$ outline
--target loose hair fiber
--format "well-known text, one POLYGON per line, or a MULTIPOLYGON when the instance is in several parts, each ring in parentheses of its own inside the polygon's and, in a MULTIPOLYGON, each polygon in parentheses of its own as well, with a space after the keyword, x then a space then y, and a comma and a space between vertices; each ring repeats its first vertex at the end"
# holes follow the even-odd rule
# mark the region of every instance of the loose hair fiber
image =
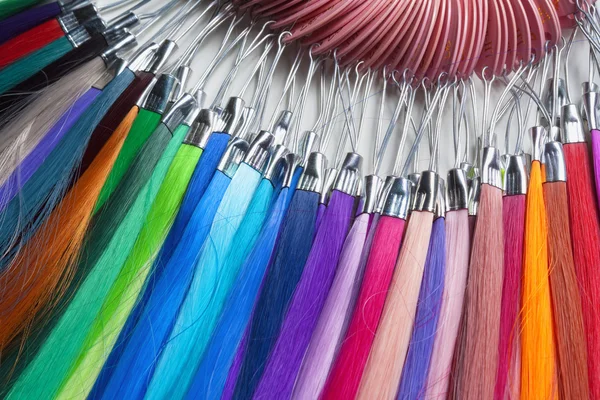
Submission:
POLYGON ((600 275, 597 270, 600 263, 600 225, 598 215, 597 200, 593 191, 593 175, 586 142, 563 145, 567 169, 567 189, 573 253, 581 297, 585 327, 588 356, 588 367, 591 398, 600 398, 600 275))
POLYGON ((382 216, 376 228, 371 251, 366 265, 362 283, 356 304, 352 313, 348 329, 333 364, 326 384, 322 393, 322 398, 330 400, 341 398, 355 398, 359 385, 380 320, 404 235, 406 221, 402 219, 388 216, 382 216))
POLYGON ((469 263, 470 243, 468 219, 468 213, 466 209, 448 211, 446 215, 446 271, 438 331, 435 336, 434 346, 427 383, 427 390, 425 398, 430 399, 445 398, 450 390, 450 378, 453 354, 457 344, 458 334, 463 312, 464 299, 469 263))
POLYGON ((544 197, 548 222, 548 239, 550 270, 550 280, 556 341, 557 364, 559 397, 565 399, 585 399, 590 398, 590 393, 588 375, 588 361, 583 314, 581 301, 573 257, 568 210, 568 203, 566 183, 562 182, 544 183, 544 197))
POLYGON ((495 391, 495 399, 502 400, 506 398, 506 392, 510 396, 518 396, 520 389, 520 378, 515 381, 515 376, 520 377, 521 342, 520 341, 521 325, 519 312, 521 295, 521 283, 523 271, 523 245, 525 233, 525 217, 526 195, 512 195, 503 197, 503 225, 505 238, 504 247, 504 280, 502 297, 498 368, 495 391))
POLYGON ((421 284, 431 235, 434 215, 430 212, 424 211, 413 211, 407 226, 403 244, 398 258, 381 317, 357 393, 357 399, 386 398, 395 397, 398 391, 402 370, 408 350, 410 337, 413 327, 421 284))
POLYGON ((465 302, 464 343, 460 347, 462 353, 459 358, 456 399, 492 399, 494 394, 497 371, 504 262, 504 248, 502 190, 487 184, 482 184, 480 202, 473 239, 465 302))
POLYGON ((235 385, 235 397, 251 398, 262 375, 269 355, 277 339, 279 331, 295 289, 302 275, 303 270, 310 253, 316 230, 316 220, 319 203, 319 193, 297 190, 294 194, 281 228, 281 232, 274 253, 273 258, 268 268, 251 318, 247 330, 247 345, 241 348, 239 376, 235 385))
POLYGON ((338 191, 333 191, 329 204, 316 234, 314 242, 301 278, 296 288, 276 343, 273 348, 261 379, 254 394, 256 398, 287 398, 291 395, 294 383, 304 355, 333 281, 344 242, 348 233, 353 215, 355 198, 345 193, 338 191))
POLYGON ((0 307, 0 349, 4 348, 21 332, 27 329, 39 316, 47 312, 46 307, 52 307, 65 292, 74 274, 73 270, 91 217, 91 213, 102 185, 109 173, 134 119, 133 113, 125 119, 101 152, 89 172, 83 175, 78 185, 74 186, 62 201, 52 212, 43 226, 26 243, 10 265, 0 277, 0 287, 2 287, 2 301, 0 307))
POLYGON ((336 274, 307 349, 294 388, 293 399, 317 399, 326 381, 329 371, 338 349, 339 345, 345 334, 349 319, 349 311, 353 309, 356 298, 356 293, 362 279, 361 258, 367 235, 369 222, 372 214, 362 213, 354 222, 344 244, 336 274))

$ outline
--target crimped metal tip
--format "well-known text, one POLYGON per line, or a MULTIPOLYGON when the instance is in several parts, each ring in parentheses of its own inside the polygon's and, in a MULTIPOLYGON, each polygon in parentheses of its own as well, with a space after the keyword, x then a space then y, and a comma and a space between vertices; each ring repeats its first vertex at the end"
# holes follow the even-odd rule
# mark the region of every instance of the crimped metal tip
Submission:
POLYGON ((526 167, 526 158, 522 155, 511 155, 508 159, 505 175, 505 194, 508 196, 519 195, 523 195, 527 193, 528 175, 526 167))
POLYGON ((382 212, 382 215, 394 217, 406 220, 411 209, 413 183, 405 177, 389 177, 389 180, 386 179, 386 184, 389 184, 389 189, 386 196, 382 212))
POLYGON ((333 189, 351 195, 355 195, 357 188, 358 182, 361 176, 363 157, 356 153, 348 153, 338 174, 333 189))
POLYGON ((188 126, 192 126, 196 120, 200 112, 200 108, 199 108, 195 98, 191 95, 186 93, 179 99, 163 117, 162 121, 172 133, 181 123, 183 123, 188 126))
POLYGON ((416 189, 413 209, 416 211, 428 211, 434 213, 436 209, 436 205, 439 199, 438 198, 439 183, 440 177, 434 171, 424 171, 422 174, 416 189))
POLYGON ((224 124, 223 131, 225 133, 232 133, 237 127, 240 122, 244 108, 245 103, 244 100, 238 97, 230 97, 222 113, 221 114, 221 118, 224 124))
POLYGON ((585 142, 585 134, 583 130, 583 122, 577 106, 573 104, 569 104, 562 107, 561 114, 561 141, 564 143, 578 143, 585 142))
POLYGON ((376 175, 367 175, 364 180, 364 200, 361 205, 361 210, 360 208, 359 213, 366 213, 371 214, 375 212, 377 208, 378 198, 380 192, 382 188, 384 183, 382 179, 376 175))
POLYGON ((554 141, 546 144, 545 147, 545 158, 546 182, 565 182, 567 178, 567 173, 565 157, 562 143, 554 141))
POLYGON ((597 130, 600 128, 599 124, 600 118, 600 93, 596 92, 588 92, 583 94, 582 100, 583 106, 584 111, 587 118, 588 128, 591 130, 597 130))
POLYGON ((298 184, 298 190, 308 191, 317 193, 321 193, 323 189, 325 178, 325 171, 327 163, 326 157, 322 153, 316 152, 312 152, 309 156, 298 184))
POLYGON ((198 118, 191 128, 186 137, 184 143, 201 148, 205 148, 206 145, 210 136, 214 130, 214 126, 218 124, 219 118, 218 114, 214 111, 209 109, 203 109, 199 111, 198 118))
POLYGON ((450 169, 447 175, 447 197, 446 201, 449 212, 463 209, 468 209, 468 203, 469 185, 467 177, 467 172, 461 168, 450 169))
POLYGON ((233 177, 239 165, 249 148, 248 142, 240 138, 232 138, 227 147, 222 157, 217 169, 222 172, 229 177, 233 177))
POLYGON ((269 158, 269 149, 274 141, 274 136, 270 132, 262 130, 252 142, 248 151, 244 158, 244 162, 258 171, 262 171, 266 164, 269 158))
POLYGON ((535 126, 530 128, 529 132, 531 136, 533 152, 533 160, 542 162, 543 157, 544 147, 548 136, 546 135, 548 134, 545 128, 541 126, 535 126))
POLYGON ((290 152, 285 146, 279 144, 270 148, 269 159, 265 168, 264 177, 272 182, 274 182, 280 177, 283 170, 285 161, 284 157, 290 152))
POLYGON ((500 154, 498 149, 494 147, 486 147, 483 151, 482 157, 481 178, 481 182, 498 188, 503 189, 503 186, 501 170, 500 154))

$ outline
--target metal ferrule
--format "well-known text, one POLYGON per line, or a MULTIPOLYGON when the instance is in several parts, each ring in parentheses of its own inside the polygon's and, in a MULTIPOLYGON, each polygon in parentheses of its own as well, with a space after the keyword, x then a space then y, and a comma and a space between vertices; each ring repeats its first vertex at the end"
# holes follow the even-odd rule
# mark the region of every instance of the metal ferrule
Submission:
POLYGON ((167 74, 162 74, 157 80, 151 91, 146 93, 137 103, 140 107, 158 114, 164 114, 166 110, 173 89, 177 81, 175 77, 167 74))
POLYGON ((504 176, 505 182, 505 192, 506 196, 523 195, 527 194, 528 176, 525 164, 525 158, 521 155, 511 155, 508 160, 504 176))
POLYGON ((266 164, 269 158, 269 149, 274 141, 274 136, 270 132, 262 130, 253 141, 243 161, 251 167, 258 171, 262 171, 266 164))
POLYGON ((467 162, 461 162, 460 164, 460 168, 465 171, 468 177, 468 175, 471 171, 473 167, 473 165, 467 162))
POLYGON ((447 208, 446 197, 446 186, 444 181, 441 177, 438 181, 438 185, 437 196, 436 206, 434 214, 435 218, 444 218, 446 213, 447 208))
POLYGON ((546 143, 545 148, 545 156, 546 162, 545 166, 546 178, 546 182, 566 182, 567 178, 567 174, 566 163, 562 143, 555 141, 546 143))
POLYGON ((71 31, 65 36, 70 42, 73 46, 75 48, 79 47, 86 42, 92 38, 85 27, 81 26, 71 31))
POLYGON ((249 107, 244 107, 241 114, 239 121, 237 125, 233 130, 232 135, 242 137, 246 137, 251 124, 254 118, 256 113, 256 109, 249 107))
POLYGON ((80 24, 73 12, 69 12, 62 15, 57 18, 57 21, 65 34, 67 34, 72 31, 80 27, 80 24))
POLYGON ((569 104, 562 107, 561 114, 561 142, 566 144, 571 143, 578 143, 585 142, 585 134, 583 130, 583 122, 576 105, 572 104, 569 104))
POLYGON ((192 69, 187 65, 183 65, 178 67, 174 73, 174 75, 177 79, 177 82, 173 90, 171 99, 176 102, 180 97, 184 95, 185 87, 192 73, 192 69))
MULTIPOLYGON (((419 183, 421 177, 421 173, 413 173, 408 175, 408 179, 412 182, 413 186, 411 188, 411 195, 413 199, 415 198, 416 194, 417 187, 419 183)), ((412 203, 411 206, 412 208, 412 203)))
POLYGON ((600 86, 593 82, 583 82, 581 85, 582 93, 584 94, 590 92, 600 92, 600 86))
POLYGON ((164 67, 169 60, 172 54, 177 50, 178 46, 174 41, 168 40, 164 40, 159 47, 156 52, 153 60, 150 66, 146 71, 151 73, 156 74, 164 67))
MULTIPOLYGON (((113 61, 107 64, 108 69, 113 72, 114 77, 118 75, 126 69, 127 69, 129 65, 127 61, 119 57, 115 57, 113 61)), ((109 80, 106 80, 100 84, 98 82, 94 83, 94 87, 99 88, 97 89, 102 89, 108 84, 109 80)))
POLYGON ((233 138, 229 143, 225 151, 217 168, 220 171, 231 178, 236 172, 238 167, 245 155, 249 148, 248 142, 240 138, 233 138))
POLYGON ((438 174, 432 171, 424 171, 422 174, 416 189, 413 205, 413 209, 416 211, 426 211, 434 213, 436 209, 436 205, 438 201, 439 180, 441 179, 438 174))
POLYGON ((356 187, 354 195, 356 197, 361 199, 360 203, 364 203, 364 194, 363 190, 364 188, 364 184, 362 176, 359 176, 356 187))
POLYGON ((533 161, 542 161, 543 154, 544 150, 544 146, 547 138, 547 132, 544 127, 539 126, 535 126, 529 129, 532 141, 533 155, 533 161))
POLYGON ((527 176, 529 176, 531 171, 531 166, 533 159, 532 155, 528 153, 523 153, 519 156, 523 157, 526 171, 527 172, 527 176))
POLYGON ((264 177, 272 182, 274 182, 280 177, 284 167, 284 158, 290 151, 284 146, 280 144, 276 145, 271 147, 269 151, 269 159, 265 168, 264 177))
POLYGON ((469 199, 468 210, 470 216, 476 216, 478 212, 479 203, 481 191, 481 177, 477 176, 470 181, 469 188, 469 199))
POLYGON ((63 12, 68 12, 80 7, 81 7, 89 3, 89 0, 74 0, 70 1, 58 0, 57 2, 61 8, 63 12))
POLYGON ((599 124, 600 118, 600 93, 596 92, 588 92, 583 94, 582 101, 583 105, 584 113, 587 119, 588 127, 591 130, 597 130, 600 128, 599 124))
POLYGON ((113 30, 125 28, 131 28, 137 26, 140 22, 139 18, 134 12, 130 12, 112 23, 108 30, 113 30))
POLYGON ((305 166, 312 151, 318 147, 319 141, 319 136, 316 132, 312 131, 304 131, 301 136, 296 153, 300 159, 300 165, 305 166))
POLYGON ((287 153, 283 158, 284 162, 283 177, 282 187, 286 188, 290 188, 292 186, 293 182, 294 175, 296 170, 299 165, 299 157, 295 154, 291 153, 287 153))
POLYGON ((324 184, 325 172, 327 161, 326 157, 322 153, 316 152, 312 152, 309 156, 297 186, 298 190, 308 191, 317 193, 321 193, 324 184))
POLYGON ((225 133, 229 133, 233 136, 232 132, 237 128, 240 123, 244 108, 244 100, 238 97, 230 97, 221 115, 221 119, 224 124, 222 131, 225 133))
POLYGON ((387 176, 378 194, 377 206, 376 207, 376 212, 380 214, 382 213, 386 203, 387 197, 396 178, 395 176, 387 176))
POLYGON ((217 122, 219 118, 216 112, 209 109, 203 109, 199 111, 197 119, 186 136, 184 143, 201 148, 205 148, 210 136, 214 130, 214 126, 217 122))
POLYGON ((108 35, 110 36, 104 35, 104 36, 107 41, 108 47, 100 56, 106 64, 110 64, 110 62, 116 58, 119 52, 135 46, 137 43, 136 37, 131 33, 127 31, 119 31, 115 33, 121 33, 121 36, 117 38, 116 36, 108 35), (116 39, 116 41, 112 40, 116 39))
POLYGON ((447 197, 446 202, 449 211, 454 211, 468 208, 469 184, 466 171, 461 168, 454 168, 449 171, 447 175, 447 185, 446 195, 447 197))
POLYGON ((384 184, 384 182, 379 176, 375 175, 369 175, 364 178, 364 201, 362 202, 362 206, 359 213, 364 213, 373 214, 377 209, 379 198, 379 194, 384 184))
POLYGON ((98 9, 94 4, 89 3, 71 11, 79 23, 82 24, 86 23, 91 20, 99 18, 98 9))
POLYGON ((406 220, 411 209, 413 184, 409 179, 402 177, 387 177, 384 187, 389 185, 382 210, 382 215, 387 216, 394 217, 406 220))
POLYGON ((332 167, 325 170, 325 177, 321 194, 320 199, 320 204, 326 204, 337 177, 338 171, 337 169, 332 167))
POLYGON ((275 137, 275 143, 279 144, 282 143, 291 125, 293 114, 290 110, 282 110, 280 114, 273 127, 272 133, 275 137))
POLYGON ((142 71, 146 70, 153 61, 155 52, 159 49, 159 45, 155 43, 147 43, 138 50, 137 54, 131 62, 131 67, 132 71, 142 71))
POLYGON ((494 147, 485 147, 482 156, 481 179, 482 184, 488 184, 495 187, 502 189, 503 187, 502 183, 502 178, 500 160, 500 154, 498 149, 494 147))
POLYGON ((185 125, 191 126, 194 121, 197 117, 200 111, 195 98, 189 94, 184 94, 170 109, 163 117, 162 121, 172 133, 183 121, 189 122, 185 125), (197 110, 193 119, 189 118, 191 112, 197 110))
POLYGON ((359 154, 351 152, 347 154, 334 183, 333 189, 350 195, 355 195, 356 193, 358 182, 361 176, 363 158, 359 154))

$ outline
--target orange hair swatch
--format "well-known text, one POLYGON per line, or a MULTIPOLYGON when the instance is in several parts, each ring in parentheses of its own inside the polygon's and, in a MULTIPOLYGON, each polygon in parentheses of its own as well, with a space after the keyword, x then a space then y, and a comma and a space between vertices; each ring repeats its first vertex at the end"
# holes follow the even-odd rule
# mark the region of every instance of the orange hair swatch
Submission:
POLYGON ((0 287, 3 291, 0 303, 0 353, 22 332, 26 333, 32 323, 39 317, 44 315, 65 293, 74 275, 76 263, 92 214, 98 196, 138 112, 138 108, 134 107, 128 114, 99 153, 92 164, 53 211, 44 224, 20 250, 0 278, 0 287))

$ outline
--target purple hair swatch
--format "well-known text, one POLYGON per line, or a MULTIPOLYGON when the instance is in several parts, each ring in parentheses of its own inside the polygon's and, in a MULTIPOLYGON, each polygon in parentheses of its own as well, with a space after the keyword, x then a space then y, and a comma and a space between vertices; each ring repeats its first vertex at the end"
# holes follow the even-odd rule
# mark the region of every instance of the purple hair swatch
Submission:
POLYGON ((422 284, 420 290, 414 325, 407 356, 403 370, 397 399, 408 400, 423 398, 426 392, 426 385, 429 369, 438 323, 442 301, 445 277, 446 251, 445 218, 438 218, 433 224, 422 284))
POLYGON ((101 92, 99 89, 91 88, 85 93, 69 108, 46 134, 38 144, 14 171, 0 188, 0 211, 2 211, 43 163, 56 146, 84 112, 101 92))
POLYGON ((51 3, 32 8, 7 18, 1 21, 2 30, 0 28, 0 44, 1 44, 47 21, 59 15, 62 11, 60 5, 56 2, 51 3))
POLYGON ((277 341, 273 349, 262 378, 254 395, 254 399, 288 399, 291 395, 295 380, 301 365, 305 353, 323 307, 336 272, 337 266, 351 221, 354 207, 354 197, 338 191, 334 191, 317 232, 314 243, 302 275, 291 302, 277 341))

